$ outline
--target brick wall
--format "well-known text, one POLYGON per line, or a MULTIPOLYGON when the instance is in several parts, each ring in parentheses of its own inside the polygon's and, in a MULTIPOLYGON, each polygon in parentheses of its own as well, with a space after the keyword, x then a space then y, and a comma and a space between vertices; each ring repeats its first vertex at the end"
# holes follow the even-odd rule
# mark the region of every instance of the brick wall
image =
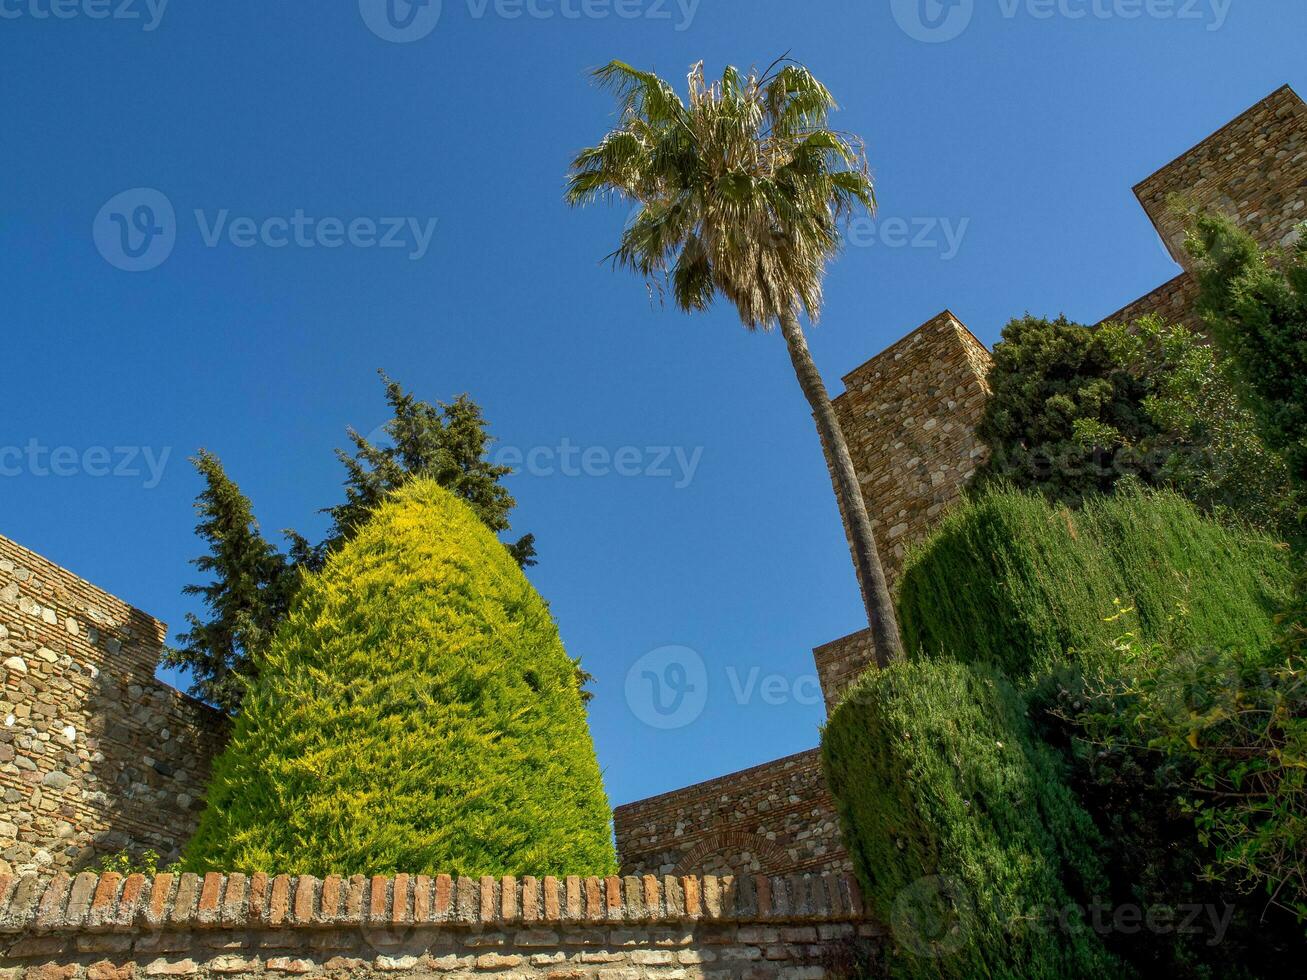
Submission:
MULTIPOLYGON (((957 500, 987 451, 974 433, 990 391, 985 379, 992 362, 989 352, 956 317, 946 310, 844 377, 845 392, 833 400, 859 477, 890 588, 896 586, 908 549, 928 534, 944 511, 957 500)), ((861 631, 813 651, 827 705, 832 707, 846 686, 876 661, 869 631, 861 631)))
POLYGON ((852 867, 845 851, 817 749, 618 808, 614 812, 617 844, 624 874, 681 874, 689 872, 791 874, 803 872, 846 872, 852 867))
POLYGON ((208 774, 208 763, 224 738, 224 721, 218 713, 153 679, 166 634, 165 625, 10 540, 0 537, 0 826, 0 871, 52 871, 82 868, 99 853, 152 848, 168 858, 192 832, 208 774))
POLYGON ((45 879, 0 877, 0 976, 7 980, 128 980, 136 976, 254 977, 314 974, 550 977, 554 980, 725 977, 817 979, 827 975, 825 963, 857 944, 875 951, 882 931, 864 919, 857 886, 848 876, 784 877, 469 878, 419 876, 324 878, 233 874, 132 876, 82 874, 45 879))
POLYGON ((1184 231, 1181 219, 1170 212, 1170 197, 1176 194, 1201 207, 1218 210, 1232 216, 1264 246, 1282 244, 1300 223, 1307 220, 1307 105, 1287 84, 1136 186, 1135 193, 1175 260, 1187 269, 1190 261, 1183 248, 1184 231))

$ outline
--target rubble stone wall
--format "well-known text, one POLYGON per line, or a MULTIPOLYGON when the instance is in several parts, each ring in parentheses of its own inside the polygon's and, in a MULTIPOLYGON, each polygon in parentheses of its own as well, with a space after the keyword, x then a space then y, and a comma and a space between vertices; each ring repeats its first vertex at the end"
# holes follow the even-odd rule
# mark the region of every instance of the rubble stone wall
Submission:
POLYGON ((223 715, 155 680, 154 673, 167 634, 164 624, 10 540, 0 536, 0 799, 0 872, 77 870, 88 865, 98 854, 153 849, 166 859, 174 855, 194 830, 211 759, 226 738, 223 715))
POLYGON ((614 812, 617 844, 624 874, 681 874, 692 872, 747 874, 844 873, 851 869, 817 749, 618 808, 614 812))

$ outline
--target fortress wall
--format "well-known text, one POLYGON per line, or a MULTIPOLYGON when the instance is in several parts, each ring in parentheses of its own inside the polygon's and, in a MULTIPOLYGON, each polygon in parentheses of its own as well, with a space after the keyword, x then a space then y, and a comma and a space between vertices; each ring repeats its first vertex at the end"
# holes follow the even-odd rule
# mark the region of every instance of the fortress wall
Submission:
POLYGON ((10 540, 0 536, 0 808, 0 871, 57 871, 81 868, 101 853, 153 848, 166 858, 176 852, 193 830, 211 759, 224 740, 226 722, 221 714, 153 679, 167 633, 164 624, 10 540))
POLYGON ((1285 243, 1298 225, 1307 220, 1307 106, 1292 88, 1285 85, 1136 186, 1135 193, 1173 257, 1185 269, 1190 261, 1183 248, 1184 232, 1182 217, 1171 212, 1171 196, 1180 195, 1186 202, 1233 216, 1264 247, 1285 243))
POLYGON ((897 580, 908 548, 926 535, 944 509, 959 498, 967 481, 986 455, 974 431, 989 393, 985 378, 992 360, 987 349, 947 310, 843 377, 846 391, 833 400, 858 473, 891 588, 897 580))
POLYGON ((784 874, 849 871, 851 867, 826 785, 819 752, 810 751, 618 808, 614 812, 618 849, 624 874, 682 874, 691 872, 784 874))

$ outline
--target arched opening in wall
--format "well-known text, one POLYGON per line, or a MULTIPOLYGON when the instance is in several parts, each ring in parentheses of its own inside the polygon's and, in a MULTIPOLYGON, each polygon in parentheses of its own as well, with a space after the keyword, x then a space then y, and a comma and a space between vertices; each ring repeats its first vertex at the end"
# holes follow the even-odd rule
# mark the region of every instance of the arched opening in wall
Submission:
POLYGON ((773 841, 754 834, 738 831, 717 831, 707 835, 681 857, 674 870, 675 875, 694 874, 708 875, 773 874, 783 873, 792 862, 789 854, 773 841))

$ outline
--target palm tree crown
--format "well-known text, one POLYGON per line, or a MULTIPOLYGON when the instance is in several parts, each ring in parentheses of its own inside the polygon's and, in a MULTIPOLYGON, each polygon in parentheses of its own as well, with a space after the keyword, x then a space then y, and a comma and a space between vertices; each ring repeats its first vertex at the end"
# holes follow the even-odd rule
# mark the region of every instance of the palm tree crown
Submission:
POLYGON ((749 328, 770 328, 784 315, 796 316, 804 310, 814 322, 821 313, 823 268, 840 246, 840 220, 859 207, 875 211, 874 189, 861 142, 828 128, 828 115, 836 106, 833 96, 805 67, 791 62, 747 75, 729 66, 719 81, 707 83, 701 62, 690 71, 688 105, 663 79, 615 60, 595 73, 599 82, 617 94, 621 122, 598 145, 579 152, 568 176, 567 200, 574 205, 614 195, 638 203, 613 259, 645 277, 655 288, 669 287, 676 303, 687 312, 706 309, 720 290, 749 328))

